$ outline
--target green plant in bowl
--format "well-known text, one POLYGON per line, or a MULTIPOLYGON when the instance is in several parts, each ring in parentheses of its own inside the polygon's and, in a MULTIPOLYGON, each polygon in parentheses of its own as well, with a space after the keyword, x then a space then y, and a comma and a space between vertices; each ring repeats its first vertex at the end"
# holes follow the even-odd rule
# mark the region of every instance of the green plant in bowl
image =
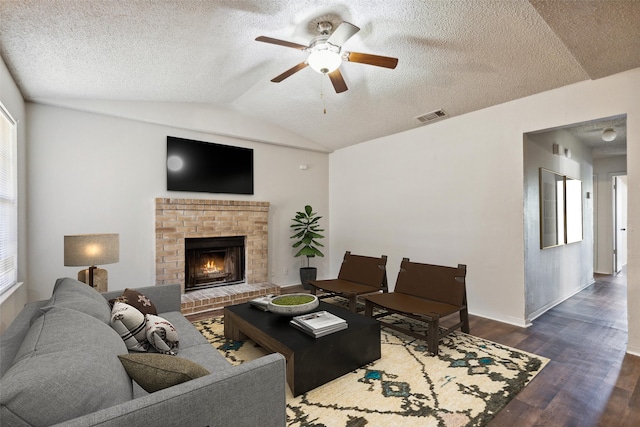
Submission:
POLYGON ((293 315, 303 314, 311 311, 316 308, 319 304, 317 296, 303 293, 299 293, 293 294, 282 295, 274 298, 269 302, 268 307, 269 311, 279 314, 292 316, 293 315))
POLYGON ((305 304, 309 303, 315 300, 315 297, 308 295, 287 295, 285 296, 278 297, 272 300, 272 303, 278 305, 289 306, 305 304))

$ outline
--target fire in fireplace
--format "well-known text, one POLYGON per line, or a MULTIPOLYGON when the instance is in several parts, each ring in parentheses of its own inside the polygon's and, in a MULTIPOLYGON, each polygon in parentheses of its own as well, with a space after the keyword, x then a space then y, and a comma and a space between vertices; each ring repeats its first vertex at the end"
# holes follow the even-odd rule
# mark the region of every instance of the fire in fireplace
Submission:
POLYGON ((231 237, 191 238, 185 238, 185 291, 241 283, 245 280, 245 236, 233 236, 231 237))

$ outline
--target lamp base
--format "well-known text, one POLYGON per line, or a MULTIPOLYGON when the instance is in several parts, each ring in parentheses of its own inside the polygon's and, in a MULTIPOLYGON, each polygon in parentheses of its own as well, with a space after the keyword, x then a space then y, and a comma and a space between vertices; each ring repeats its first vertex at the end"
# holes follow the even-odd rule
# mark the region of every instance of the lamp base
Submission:
MULTIPOLYGON (((93 286, 97 291, 102 292, 106 292, 108 289, 108 274, 107 270, 99 268, 93 268, 93 286)), ((85 269, 78 272, 78 280, 87 284, 90 282, 90 278, 89 269, 85 269)))

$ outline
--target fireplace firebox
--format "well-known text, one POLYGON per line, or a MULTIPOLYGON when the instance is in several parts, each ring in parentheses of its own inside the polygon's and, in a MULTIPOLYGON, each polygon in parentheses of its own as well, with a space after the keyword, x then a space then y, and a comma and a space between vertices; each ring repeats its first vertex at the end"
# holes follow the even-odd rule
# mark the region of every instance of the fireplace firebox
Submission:
POLYGON ((185 291, 242 283, 245 279, 245 236, 233 236, 229 237, 185 238, 185 291))

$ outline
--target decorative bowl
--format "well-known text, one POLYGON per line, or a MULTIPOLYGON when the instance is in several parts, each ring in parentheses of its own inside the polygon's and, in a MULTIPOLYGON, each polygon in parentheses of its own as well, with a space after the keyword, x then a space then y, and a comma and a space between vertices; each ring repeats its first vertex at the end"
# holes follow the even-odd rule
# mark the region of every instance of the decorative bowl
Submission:
POLYGON ((303 293, 298 293, 294 294, 288 294, 275 297, 269 302, 268 307, 269 311, 282 315, 293 316, 304 314, 313 310, 319 305, 318 298, 314 295, 303 293))

